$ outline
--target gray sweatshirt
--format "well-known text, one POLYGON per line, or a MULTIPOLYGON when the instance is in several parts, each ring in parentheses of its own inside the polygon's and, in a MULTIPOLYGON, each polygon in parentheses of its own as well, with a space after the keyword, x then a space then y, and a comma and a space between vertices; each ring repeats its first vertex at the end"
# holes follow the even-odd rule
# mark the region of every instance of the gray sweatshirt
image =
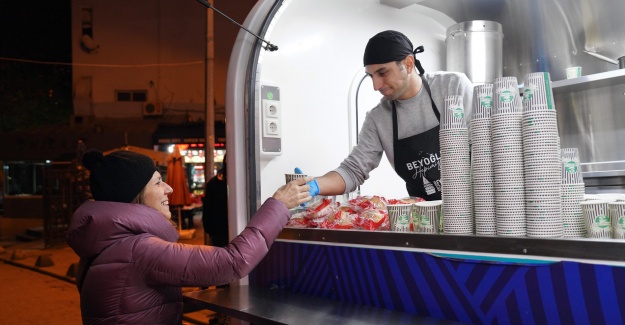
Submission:
MULTIPOLYGON (((339 173, 346 183, 346 193, 354 191, 360 185, 369 178, 369 173, 379 165, 383 151, 394 169, 393 133, 392 122, 392 103, 382 98, 379 104, 368 112, 359 135, 358 144, 335 171, 339 173)), ((405 100, 396 100, 396 105, 398 124, 398 138, 401 139, 422 133, 438 125, 439 123, 433 111, 430 99, 426 90, 423 86, 416 96, 405 100)), ((464 100, 465 117, 468 126, 471 116, 471 111, 473 92, 473 85, 464 73, 448 72, 424 73, 425 78, 428 82, 432 93, 432 97, 439 111, 444 110, 444 100, 445 96, 458 95, 463 96, 464 100)))

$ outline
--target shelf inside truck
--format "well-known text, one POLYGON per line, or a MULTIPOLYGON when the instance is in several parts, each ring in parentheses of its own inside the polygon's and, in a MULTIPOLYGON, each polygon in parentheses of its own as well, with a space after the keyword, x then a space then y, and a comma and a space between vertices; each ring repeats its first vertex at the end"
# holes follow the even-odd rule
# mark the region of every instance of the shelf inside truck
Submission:
POLYGON ((552 87, 554 94, 567 93, 587 90, 591 89, 625 84, 625 69, 619 69, 606 72, 582 76, 577 78, 560 80, 552 82, 552 87))

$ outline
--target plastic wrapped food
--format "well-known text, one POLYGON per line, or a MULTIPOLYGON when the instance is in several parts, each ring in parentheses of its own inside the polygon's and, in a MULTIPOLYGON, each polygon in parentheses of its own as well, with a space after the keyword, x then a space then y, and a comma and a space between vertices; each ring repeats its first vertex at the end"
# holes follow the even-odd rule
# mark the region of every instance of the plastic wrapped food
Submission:
POLYGON ((354 222, 355 218, 359 215, 356 213, 351 213, 346 210, 339 207, 332 216, 328 216, 323 223, 319 225, 320 228, 331 229, 355 229, 354 222))
POLYGON ((388 199, 387 202, 389 204, 412 204, 425 201, 423 198, 417 197, 406 197, 408 198, 396 199, 388 199))
POLYGON ((390 224, 387 209, 370 209, 362 212, 355 220, 355 225, 357 229, 372 230, 390 230, 390 224))
POLYGON ((334 209, 333 200, 328 198, 323 198, 318 201, 311 204, 306 210, 303 214, 307 219, 316 219, 326 217, 334 213, 334 209))
POLYGON ((349 205, 358 207, 363 210, 378 209, 386 209, 387 202, 383 197, 377 196, 360 196, 348 201, 349 205))
POLYGON ((290 219, 285 227, 294 228, 305 228, 309 227, 309 219, 305 218, 304 215, 304 211, 302 211, 292 215, 290 219))

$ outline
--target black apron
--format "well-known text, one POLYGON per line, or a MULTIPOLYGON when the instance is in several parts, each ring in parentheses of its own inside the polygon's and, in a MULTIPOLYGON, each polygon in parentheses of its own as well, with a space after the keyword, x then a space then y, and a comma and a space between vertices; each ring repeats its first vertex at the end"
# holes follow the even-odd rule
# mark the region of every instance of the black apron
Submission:
POLYGON ((394 162, 396 173, 406 182, 406 186, 409 196, 420 197, 428 201, 441 199, 440 164, 439 166, 440 154, 439 132, 440 126, 440 114, 432 98, 429 85, 423 76, 420 76, 423 82, 423 86, 429 95, 434 113, 439 121, 439 125, 425 132, 400 140, 398 138, 398 132, 397 115, 395 101, 392 102, 393 132, 394 162))

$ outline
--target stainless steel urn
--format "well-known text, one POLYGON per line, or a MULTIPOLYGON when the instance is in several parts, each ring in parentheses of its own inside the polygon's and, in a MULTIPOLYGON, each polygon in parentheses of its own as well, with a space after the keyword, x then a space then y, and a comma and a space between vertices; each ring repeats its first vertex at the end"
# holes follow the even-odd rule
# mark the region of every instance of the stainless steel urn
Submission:
POLYGON ((502 57, 503 43, 503 37, 502 26, 499 22, 480 20, 477 20, 458 23, 447 28, 446 35, 446 47, 447 51, 446 62, 446 71, 464 72, 474 84, 493 83, 495 78, 502 77, 502 71, 503 61, 502 57))

